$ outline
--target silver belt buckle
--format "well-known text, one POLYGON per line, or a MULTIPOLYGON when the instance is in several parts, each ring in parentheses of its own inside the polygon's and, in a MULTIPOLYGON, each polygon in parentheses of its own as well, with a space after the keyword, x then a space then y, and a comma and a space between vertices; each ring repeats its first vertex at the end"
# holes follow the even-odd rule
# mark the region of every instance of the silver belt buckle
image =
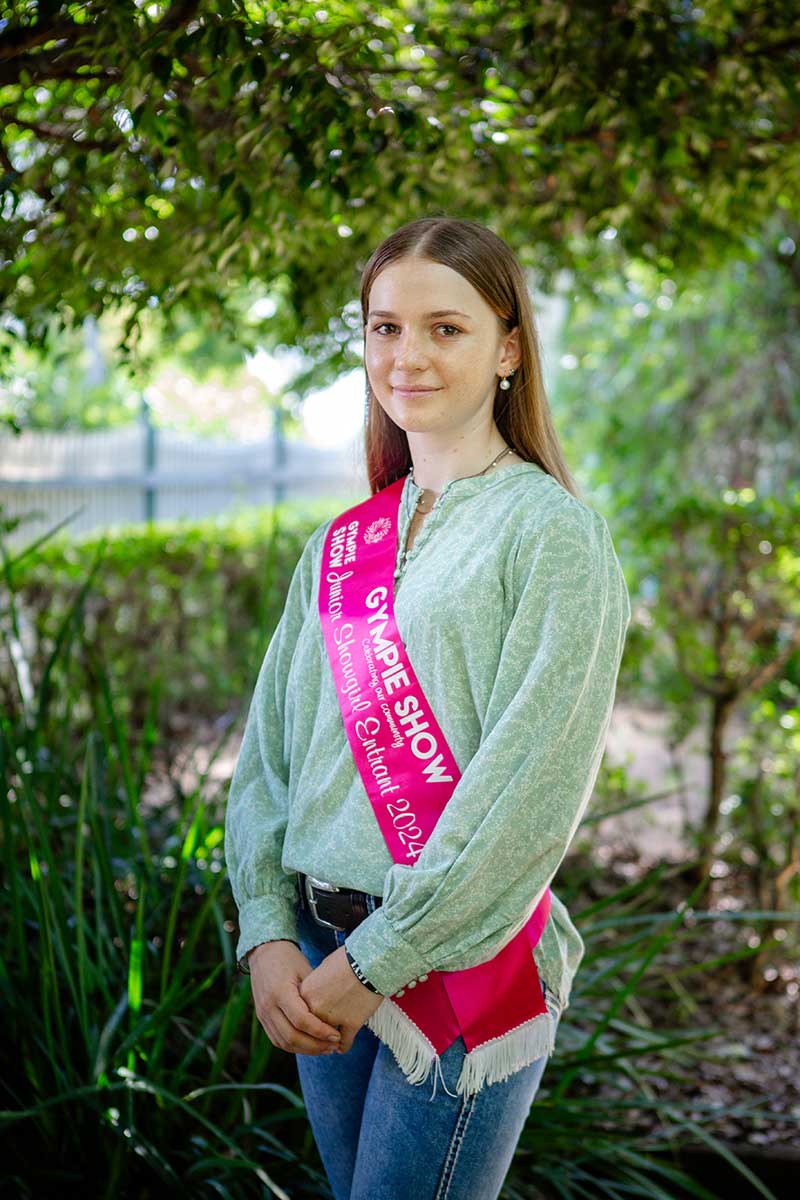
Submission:
POLYGON ((320 925, 336 931, 344 931, 344 927, 336 925, 319 917, 317 910, 317 900, 313 893, 313 887, 332 893, 340 892, 342 889, 325 881, 322 881, 304 874, 304 890, 315 921, 320 925))

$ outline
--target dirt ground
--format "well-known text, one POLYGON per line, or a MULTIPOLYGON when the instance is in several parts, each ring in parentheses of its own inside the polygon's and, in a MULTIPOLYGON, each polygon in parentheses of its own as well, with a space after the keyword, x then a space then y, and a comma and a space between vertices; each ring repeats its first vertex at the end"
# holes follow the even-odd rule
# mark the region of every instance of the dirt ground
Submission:
MULTIPOLYGON (((708 1052, 693 1086, 680 1088, 674 1081, 661 1081, 663 1097, 726 1108, 762 1101, 773 1116, 722 1118, 712 1126, 716 1137, 755 1147, 800 1147, 800 965, 797 952, 797 925, 787 922, 782 943, 752 961, 732 963, 695 976, 690 997, 696 1004, 691 1019, 692 1028, 721 1028, 723 1035, 707 1043, 708 1052)), ((685 829, 698 825, 705 808, 708 773, 704 730, 695 731, 672 757, 667 746, 665 713, 632 708, 617 702, 607 743, 606 761, 625 765, 630 776, 645 783, 647 796, 675 790, 654 803, 598 823, 592 856, 609 871, 615 887, 639 878, 658 863, 683 863, 689 854, 685 829)), ((705 910, 749 911, 760 908, 752 891, 749 872, 735 866, 713 880, 701 903, 705 910)), ((706 924, 708 935, 695 957, 700 962, 714 954, 732 953, 742 949, 757 931, 738 922, 712 920, 706 924)), ((729 732, 729 745, 743 733, 743 725, 734 723, 729 732)), ((676 904, 683 898, 678 890, 669 902, 676 904)))

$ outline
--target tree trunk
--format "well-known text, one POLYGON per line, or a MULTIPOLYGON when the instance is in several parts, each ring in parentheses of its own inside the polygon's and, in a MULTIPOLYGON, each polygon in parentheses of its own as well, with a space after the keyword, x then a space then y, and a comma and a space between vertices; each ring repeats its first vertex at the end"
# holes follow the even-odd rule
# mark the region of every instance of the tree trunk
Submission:
POLYGON ((728 696, 713 696, 709 744, 710 776, 708 805, 700 835, 700 863, 697 874, 699 878, 705 878, 710 871, 714 856, 714 848, 719 825, 720 809, 725 787, 726 767, 724 740, 726 729, 734 707, 734 697, 728 696))

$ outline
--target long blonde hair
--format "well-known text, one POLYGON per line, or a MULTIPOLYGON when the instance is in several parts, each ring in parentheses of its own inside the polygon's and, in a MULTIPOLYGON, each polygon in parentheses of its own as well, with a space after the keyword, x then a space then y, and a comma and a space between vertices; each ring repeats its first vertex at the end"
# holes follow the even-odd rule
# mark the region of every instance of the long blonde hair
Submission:
MULTIPOLYGON (((370 293, 375 278, 384 267, 401 259, 424 259, 444 264, 462 275, 494 310, 506 335, 519 325, 520 364, 511 378, 509 390, 496 388, 493 418, 504 440, 526 461, 534 462, 580 500, 579 489, 566 464, 553 422, 544 386, 539 338, 522 268, 510 247, 490 229, 470 219, 426 216, 406 224, 387 237, 372 253, 361 276, 361 303, 365 342, 370 293)), ((366 378, 368 412, 365 424, 365 458, 371 494, 395 482, 410 469, 412 461, 406 432, 391 420, 376 399, 366 378)))

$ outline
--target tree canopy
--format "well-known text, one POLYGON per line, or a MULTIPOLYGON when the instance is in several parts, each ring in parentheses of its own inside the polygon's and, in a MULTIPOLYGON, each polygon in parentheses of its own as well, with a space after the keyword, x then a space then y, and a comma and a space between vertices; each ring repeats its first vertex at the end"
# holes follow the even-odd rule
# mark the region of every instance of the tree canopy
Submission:
POLYGON ((43 346, 52 321, 69 324, 118 306, 126 315, 122 353, 134 353, 142 313, 162 314, 167 329, 177 312, 190 311, 249 346, 291 343, 329 354, 349 342, 360 321, 350 308, 360 269, 377 242, 400 223, 441 212, 483 220, 510 242, 544 288, 563 267, 586 285, 610 243, 664 271, 687 272, 748 250, 748 241, 776 208, 797 211, 800 190, 797 9, 793 1, 708 0, 700 8, 681 0, 513 3, 502 0, 375 5, 339 0, 181 0, 135 4, 127 0, 80 3, 18 2, 5 5, 0 56, 2 211, 0 250, 6 336, 43 346), (278 311, 255 322, 245 320, 242 299, 270 293, 278 311))

